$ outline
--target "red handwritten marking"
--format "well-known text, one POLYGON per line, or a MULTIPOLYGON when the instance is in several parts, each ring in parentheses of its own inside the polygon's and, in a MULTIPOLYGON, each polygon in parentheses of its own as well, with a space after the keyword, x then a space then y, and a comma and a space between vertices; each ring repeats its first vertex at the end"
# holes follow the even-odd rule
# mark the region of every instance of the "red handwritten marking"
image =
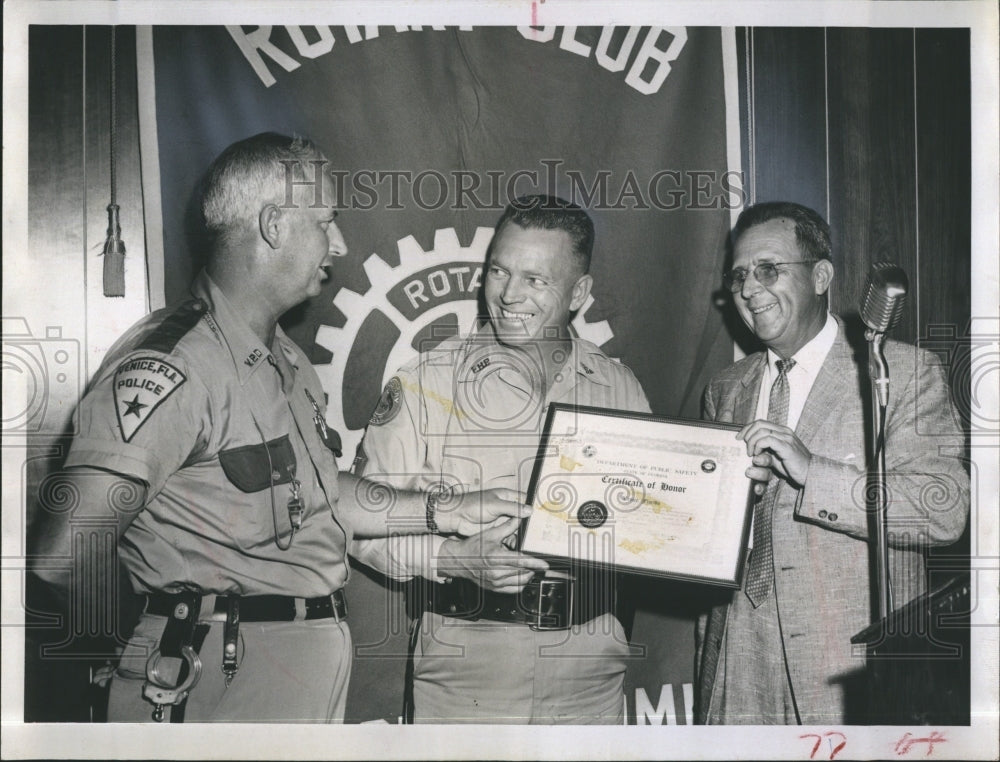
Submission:
POLYGON ((803 739, 808 738, 814 738, 816 739, 810 754, 810 759, 813 759, 820 747, 823 738, 828 738, 831 736, 840 736, 843 740, 831 750, 829 759, 833 760, 837 754, 846 746, 847 741, 846 736, 842 733, 837 731, 825 732, 822 736, 819 734, 804 734, 799 737, 803 739))
POLYGON ((809 756, 810 759, 813 759, 815 754, 818 750, 821 743, 822 737, 818 734, 804 734, 799 736, 800 739, 811 738, 816 738, 815 742, 809 756))
POLYGON ((840 752, 846 745, 847 739, 845 734, 838 732, 829 732, 824 734, 824 737, 828 737, 834 735, 840 736, 843 740, 836 746, 832 748, 829 759, 833 760, 838 752, 840 752))
POLYGON ((538 4, 544 4, 545 0, 533 0, 531 4, 531 30, 532 39, 538 41, 538 31, 537 27, 539 26, 538 19, 538 4))
POLYGON ((948 741, 942 734, 937 731, 932 731, 928 737, 918 738, 912 737, 909 732, 905 733, 903 737, 896 743, 895 748, 897 755, 902 756, 908 753, 913 745, 923 743, 927 743, 927 751, 925 756, 930 756, 933 751, 935 743, 943 743, 948 741))

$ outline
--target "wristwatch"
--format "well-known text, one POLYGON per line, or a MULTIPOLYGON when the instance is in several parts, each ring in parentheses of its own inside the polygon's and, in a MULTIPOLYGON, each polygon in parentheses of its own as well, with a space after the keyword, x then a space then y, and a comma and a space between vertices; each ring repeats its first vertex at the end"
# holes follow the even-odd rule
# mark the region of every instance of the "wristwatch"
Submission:
POLYGON ((426 506, 426 525, 429 532, 436 534, 440 533, 435 517, 436 508, 440 493, 436 491, 432 491, 427 493, 426 506))

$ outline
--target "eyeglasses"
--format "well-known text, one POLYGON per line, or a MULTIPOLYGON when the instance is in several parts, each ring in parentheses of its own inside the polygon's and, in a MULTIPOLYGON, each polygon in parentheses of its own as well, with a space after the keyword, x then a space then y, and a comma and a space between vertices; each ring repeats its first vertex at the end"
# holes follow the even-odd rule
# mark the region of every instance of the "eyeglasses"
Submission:
MULTIPOLYGON (((811 264, 820 260, 814 259, 789 262, 764 262, 753 268, 753 276, 762 286, 770 286, 776 282, 780 273, 777 266, 811 264)), ((741 291, 749 272, 744 268, 736 268, 723 274, 724 285, 729 288, 731 292, 736 293, 741 291)))

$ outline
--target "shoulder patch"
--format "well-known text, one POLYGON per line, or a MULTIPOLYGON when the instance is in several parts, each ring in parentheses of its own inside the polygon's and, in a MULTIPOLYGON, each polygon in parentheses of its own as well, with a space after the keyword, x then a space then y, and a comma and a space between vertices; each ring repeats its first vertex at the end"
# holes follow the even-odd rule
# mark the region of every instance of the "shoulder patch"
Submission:
POLYGON ((369 423, 373 425, 383 425, 396 417, 401 407, 402 387, 399 377, 393 376, 386 385, 380 397, 369 423))
POLYGON ((151 332, 136 349, 156 351, 165 354, 170 354, 179 342, 201 319, 206 314, 207 306, 201 299, 193 299, 183 303, 151 332))
POLYGON ((175 367, 159 359, 150 357, 134 357, 121 363, 115 373, 113 383, 113 394, 117 417, 123 440, 128 443, 138 430, 150 417, 157 408, 180 386, 186 381, 186 376, 175 367))

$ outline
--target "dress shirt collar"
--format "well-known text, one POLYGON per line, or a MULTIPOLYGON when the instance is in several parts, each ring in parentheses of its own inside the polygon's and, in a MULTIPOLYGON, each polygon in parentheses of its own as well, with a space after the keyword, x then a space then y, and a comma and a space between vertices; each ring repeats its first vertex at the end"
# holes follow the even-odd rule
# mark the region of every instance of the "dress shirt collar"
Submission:
MULTIPOLYGON (((838 331, 838 323, 828 311, 824 327, 791 358, 795 360, 794 371, 808 376, 811 381, 815 379, 820 369, 836 339, 838 331)), ((776 363, 780 358, 773 350, 767 349, 768 368, 771 378, 777 378, 778 372, 776 363)))
MULTIPOLYGON (((817 377, 838 335, 839 325, 836 319, 828 313, 826 321, 820 332, 793 356, 796 364, 788 373, 789 392, 787 418, 787 425, 794 430, 817 377)), ((767 350, 767 362, 762 376, 756 411, 756 418, 767 418, 770 389, 778 374, 776 363, 780 358, 772 351, 767 350)))

